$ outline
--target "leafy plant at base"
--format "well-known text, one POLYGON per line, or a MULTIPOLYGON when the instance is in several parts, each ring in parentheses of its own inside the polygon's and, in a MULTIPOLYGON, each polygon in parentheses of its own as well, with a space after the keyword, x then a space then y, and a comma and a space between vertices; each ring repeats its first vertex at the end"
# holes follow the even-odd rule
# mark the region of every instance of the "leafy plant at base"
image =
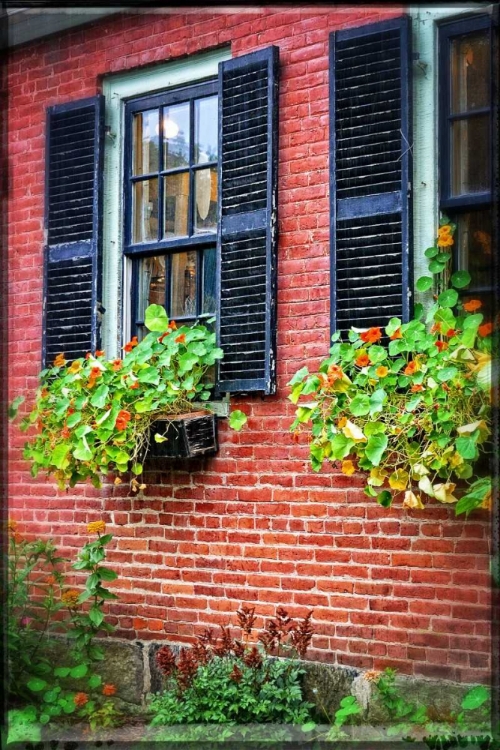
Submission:
POLYGON ((386 344, 381 328, 373 327, 365 331, 350 329, 347 342, 341 342, 340 333, 334 334, 329 357, 321 363, 318 373, 311 374, 305 366, 292 377, 290 400, 297 405, 296 418, 290 428, 297 436, 305 424, 310 432, 310 452, 312 468, 318 472, 325 461, 341 461, 341 471, 350 477, 358 469, 368 472, 365 493, 385 507, 391 505, 395 492, 405 491, 403 506, 423 510, 422 496, 428 495, 443 503, 455 503, 456 514, 467 513, 478 507, 489 507, 491 500, 491 479, 474 474, 474 466, 486 447, 491 427, 491 376, 492 346, 499 338, 491 322, 483 323, 480 300, 461 301, 457 289, 463 290, 471 280, 465 270, 452 274, 450 282, 456 289, 446 287, 451 254, 440 250, 452 246, 455 226, 443 218, 436 245, 426 251, 431 275, 417 280, 417 289, 424 291, 437 284, 439 293, 424 322, 422 305, 416 305, 414 319, 404 324, 394 317, 385 328, 386 344), (470 482, 469 488, 460 499, 454 494, 458 480, 470 482), (298 403, 302 397, 309 397, 309 403, 298 403))
POLYGON ((312 705, 303 700, 300 679, 305 670, 296 660, 297 656, 304 658, 313 634, 310 622, 312 612, 299 622, 294 622, 282 608, 278 608, 275 619, 269 620, 259 639, 259 645, 250 641, 255 617, 253 608, 242 606, 237 614, 244 641, 234 639, 228 627, 221 627, 221 637, 216 639, 210 629, 198 637, 197 643, 190 649, 183 648, 177 658, 167 645, 157 652, 157 662, 167 680, 166 691, 151 698, 150 708, 153 713, 152 726, 203 723, 238 724, 255 723, 281 723, 302 724, 310 718, 309 712, 312 705), (285 654, 290 656, 285 660, 278 657, 285 654))
POLYGON ((58 555, 52 541, 28 541, 19 536, 16 521, 9 521, 9 541, 7 605, 8 687, 11 699, 26 703, 19 715, 12 714, 19 734, 25 718, 30 718, 30 722, 45 725, 73 714, 97 722, 111 719, 113 714, 109 707, 104 710, 100 697, 93 697, 101 688, 102 679, 94 670, 95 662, 104 659, 103 651, 92 642, 101 631, 112 632, 113 626, 106 622, 103 610, 106 601, 118 598, 103 586, 103 581, 112 581, 118 577, 114 571, 102 565, 106 556, 106 546, 112 539, 111 535, 101 535, 105 530, 104 521, 96 521, 87 526, 88 533, 97 533, 97 539, 85 544, 72 566, 72 570, 85 571, 87 575, 84 592, 66 587, 64 575, 58 567, 69 560, 58 555), (73 644, 68 653, 68 666, 55 666, 49 656, 49 647, 54 644, 53 636, 62 636, 72 640, 73 644), (87 692, 75 693, 68 683, 75 680, 85 680, 87 692), (81 607, 86 600, 91 600, 90 607, 81 607), (61 618, 65 609, 67 617, 61 618))
MULTIPOLYGON (((138 479, 143 471, 142 460, 147 449, 151 427, 160 415, 166 419, 199 410, 196 402, 207 402, 212 386, 207 380, 207 373, 224 354, 215 344, 215 334, 202 325, 176 327, 175 321, 169 321, 163 307, 150 304, 145 313, 145 325, 150 331, 140 343, 135 336, 124 348, 126 353, 123 359, 106 360, 102 351, 67 363, 62 353, 55 358, 53 366, 41 371, 34 409, 20 424, 23 431, 36 424, 39 433, 25 444, 24 457, 32 463, 31 474, 35 477, 41 470, 54 477, 61 489, 89 480, 98 489, 101 485, 101 476, 113 470, 122 475, 130 469, 134 475, 131 484, 134 491, 144 488, 138 479)), ((19 396, 11 406, 11 413, 14 417, 21 402, 19 396)))

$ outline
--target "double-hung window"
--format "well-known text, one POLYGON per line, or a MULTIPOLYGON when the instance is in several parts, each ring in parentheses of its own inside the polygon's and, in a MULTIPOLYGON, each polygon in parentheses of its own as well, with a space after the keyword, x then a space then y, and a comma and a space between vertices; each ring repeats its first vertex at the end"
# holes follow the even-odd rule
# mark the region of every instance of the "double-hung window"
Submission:
POLYGON ((217 85, 215 81, 131 101, 126 104, 125 145, 125 254, 132 258, 132 331, 140 337, 143 333, 144 311, 151 304, 164 305, 170 318, 184 323, 216 313, 215 281, 218 181, 218 106, 217 85))
POLYGON ((491 313, 493 286, 493 168, 492 143, 493 139, 492 76, 492 27, 490 17, 483 15, 445 23, 439 27, 439 90, 440 108, 439 147, 440 207, 457 225, 454 261, 455 270, 468 270, 473 280, 466 293, 482 300, 485 314, 491 313))

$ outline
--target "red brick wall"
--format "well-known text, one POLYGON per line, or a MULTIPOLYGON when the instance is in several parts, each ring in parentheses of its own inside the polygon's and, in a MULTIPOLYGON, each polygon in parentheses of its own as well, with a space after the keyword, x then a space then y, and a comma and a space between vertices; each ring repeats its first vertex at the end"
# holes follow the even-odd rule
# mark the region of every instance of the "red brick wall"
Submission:
POLYGON ((221 421, 221 447, 218 456, 174 469, 157 462, 147 475, 148 489, 141 499, 111 485, 99 492, 87 487, 64 494, 42 480, 32 481, 20 453, 25 436, 12 431, 10 509, 27 535, 51 535, 66 553, 74 554, 86 538, 86 523, 103 517, 114 536, 108 561, 121 573, 114 587, 121 599, 111 606, 119 637, 188 641, 205 626, 226 622, 241 602, 253 602, 261 616, 272 615, 280 603, 299 616, 313 606, 316 631, 312 658, 362 668, 397 667, 403 672, 472 682, 487 679, 489 659, 489 524, 486 512, 476 512, 469 521, 455 520, 453 509, 435 505, 422 512, 380 508, 361 493, 362 477, 348 478, 329 468, 315 475, 308 465, 306 444, 294 444, 288 431, 294 409, 286 399, 288 379, 304 362, 313 368, 329 349, 328 36, 332 30, 401 14, 395 6, 302 10, 250 9, 216 13, 206 9, 189 13, 119 16, 15 50, 9 63, 10 193, 10 384, 12 396, 36 387, 40 365, 45 107, 95 94, 104 74, 170 59, 230 43, 234 56, 272 44, 280 46, 279 230, 278 393, 273 397, 250 397, 232 401, 249 415, 248 427, 234 434, 221 421))

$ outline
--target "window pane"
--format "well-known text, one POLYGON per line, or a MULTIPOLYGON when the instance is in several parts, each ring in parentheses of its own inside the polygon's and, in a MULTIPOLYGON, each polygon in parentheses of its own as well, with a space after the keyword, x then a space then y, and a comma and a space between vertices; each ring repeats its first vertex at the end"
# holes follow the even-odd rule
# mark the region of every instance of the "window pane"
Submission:
POLYGON ((158 239, 158 179, 155 179, 140 181, 133 184, 132 203, 132 239, 133 243, 139 243, 158 239))
POLYGON ((207 248, 203 253, 203 290, 202 313, 216 313, 216 247, 212 248, 207 248))
POLYGON ((490 187, 490 154, 489 117, 483 115, 456 121, 452 124, 452 194, 456 196, 478 192, 488 191, 490 187))
POLYGON ((170 315, 172 318, 189 316, 196 316, 197 312, 196 305, 196 301, 197 253, 194 251, 172 254, 171 295, 171 304, 170 315))
POLYGON ((166 288, 166 256, 153 256, 155 257, 146 258, 141 261, 140 266, 138 296, 138 307, 137 316, 138 320, 144 320, 144 314, 146 309, 149 305, 154 304, 165 306, 166 288))
POLYGON ((159 168, 159 153, 158 149, 159 135, 159 119, 158 110, 150 110, 135 115, 133 121, 133 175, 139 175, 157 172, 159 168))
POLYGON ((201 233, 211 231, 215 231, 217 227, 217 167, 208 168, 195 171, 195 233, 201 233))
POLYGON ((457 226, 456 241, 459 268, 468 270, 472 278, 470 288, 492 288, 493 284, 492 223, 492 212, 488 209, 466 213, 456 217, 457 226))
POLYGON ((452 113, 459 113, 490 105, 490 45, 488 32, 484 30, 473 34, 464 35, 453 40, 451 46, 451 68, 452 74, 451 89, 452 113))
POLYGON ((190 137, 189 114, 189 103, 184 103, 179 105, 164 108, 163 113, 164 162, 164 169, 172 169, 189 165, 189 149, 190 137))
POLYGON ((195 100, 195 163, 203 163, 217 161, 218 147, 218 98, 216 96, 195 100))
POLYGON ((169 175, 165 179, 164 236, 169 237, 180 236, 184 236, 188 234, 189 181, 189 172, 185 172, 177 174, 169 175))

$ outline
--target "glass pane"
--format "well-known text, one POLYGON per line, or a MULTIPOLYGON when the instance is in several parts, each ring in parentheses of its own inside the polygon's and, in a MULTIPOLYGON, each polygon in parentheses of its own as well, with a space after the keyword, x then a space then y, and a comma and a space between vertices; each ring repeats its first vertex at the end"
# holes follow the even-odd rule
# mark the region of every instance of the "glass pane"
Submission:
POLYGON ((171 293, 171 307, 170 314, 172 318, 190 316, 196 316, 197 312, 196 305, 196 299, 197 253, 194 251, 172 254, 171 293))
POLYGON ((132 189, 132 239, 133 243, 137 243, 150 241, 158 239, 158 178, 140 181, 133 184, 132 189))
POLYGON ((492 210, 485 209, 462 214, 456 218, 457 228, 456 239, 459 268, 468 270, 472 278, 470 288, 493 288, 492 218, 492 210))
POLYGON ((143 259, 140 263, 137 320, 144 320, 144 312, 149 305, 154 304, 165 306, 166 290, 166 256, 156 256, 143 259))
POLYGON ((164 216, 164 237, 184 236, 188 234, 189 181, 189 172, 171 175, 165 177, 164 216))
POLYGON ((195 233, 201 233, 211 231, 215 231, 217 227, 217 167, 208 168, 195 171, 195 233))
POLYGON ((204 163, 217 161, 218 147, 218 98, 216 96, 195 100, 195 163, 204 163))
POLYGON ((189 148, 190 138, 189 115, 189 103, 182 104, 164 108, 163 113, 164 160, 164 169, 172 169, 189 165, 189 148))
POLYGON ((202 313, 216 313, 216 249, 215 248, 207 248, 203 253, 203 290, 202 313))
POLYGON ((487 114, 453 122, 452 127, 452 195, 460 195, 488 191, 490 187, 490 156, 489 119, 487 114))
POLYGON ((476 33, 458 37, 451 42, 451 91, 452 113, 459 113, 482 107, 490 106, 490 45, 488 32, 484 30, 476 33))
POLYGON ((159 115, 158 110, 152 110, 135 114, 133 120, 133 175, 139 175, 157 172, 159 168, 159 115))

